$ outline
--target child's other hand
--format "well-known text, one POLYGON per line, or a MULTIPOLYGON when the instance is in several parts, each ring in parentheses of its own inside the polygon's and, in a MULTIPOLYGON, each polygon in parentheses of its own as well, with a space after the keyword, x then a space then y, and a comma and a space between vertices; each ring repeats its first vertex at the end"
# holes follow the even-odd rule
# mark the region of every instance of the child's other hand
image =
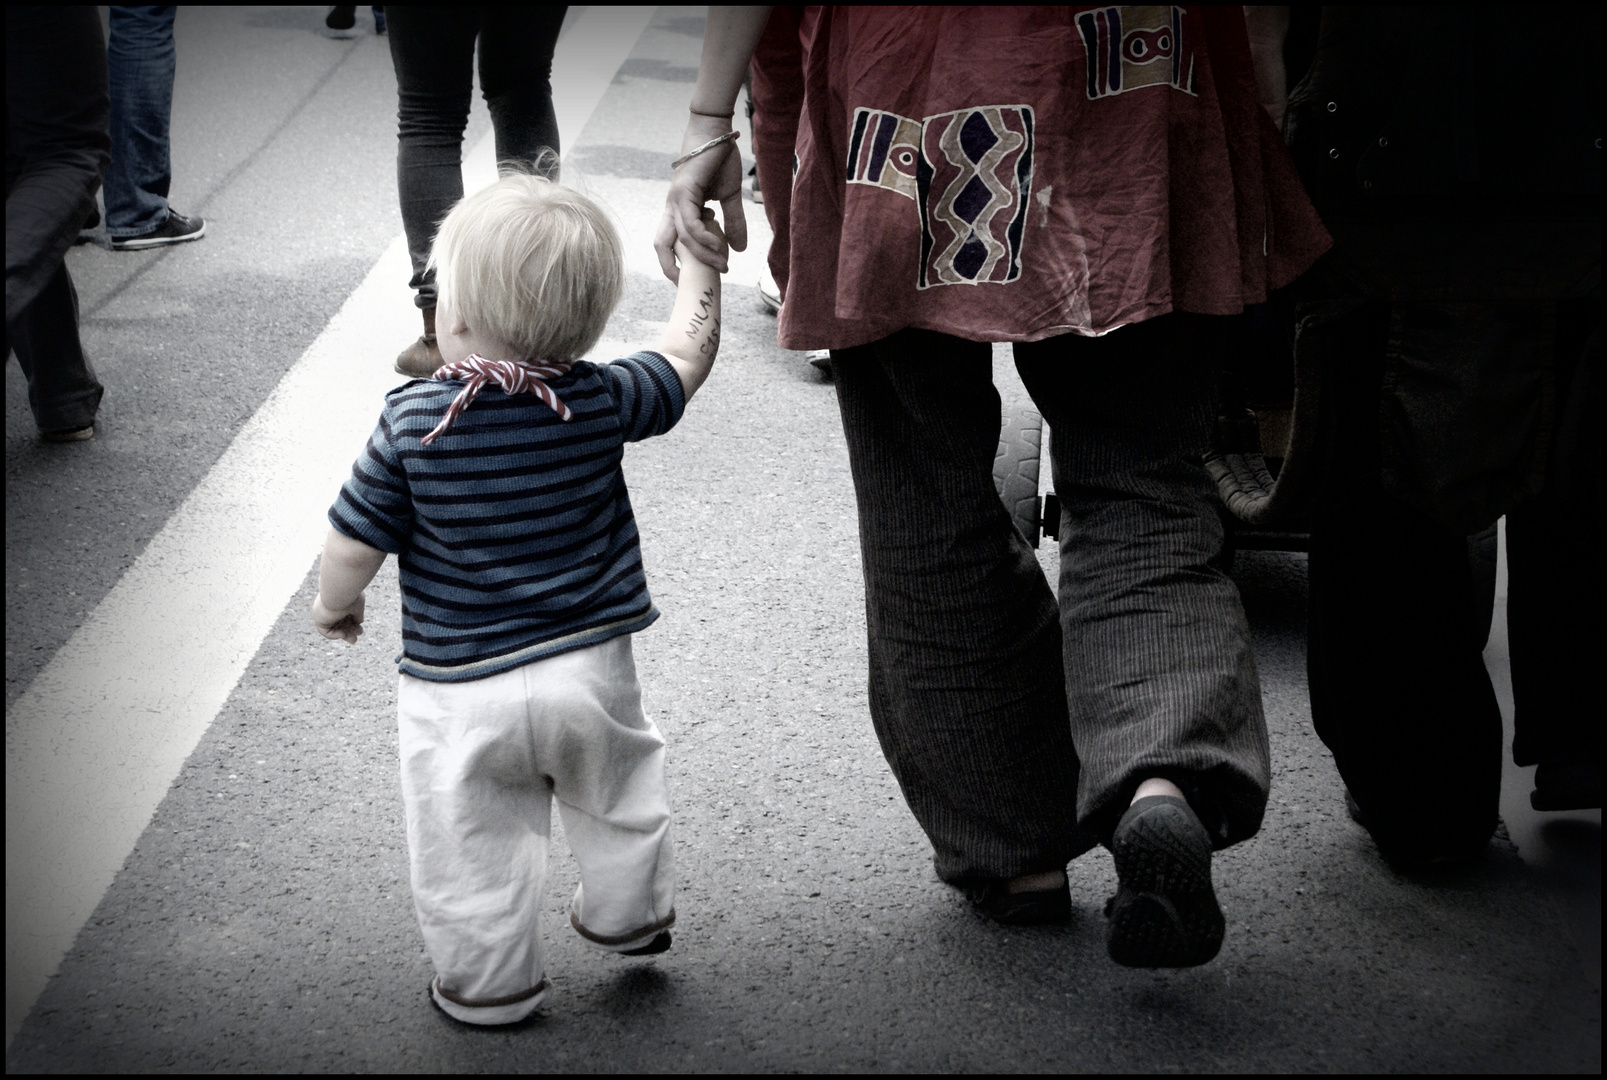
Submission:
POLYGON ((312 608, 312 617, 318 632, 327 639, 344 641, 352 645, 363 632, 362 624, 365 605, 364 595, 360 593, 349 608, 339 611, 334 611, 324 605, 322 594, 315 598, 312 608))

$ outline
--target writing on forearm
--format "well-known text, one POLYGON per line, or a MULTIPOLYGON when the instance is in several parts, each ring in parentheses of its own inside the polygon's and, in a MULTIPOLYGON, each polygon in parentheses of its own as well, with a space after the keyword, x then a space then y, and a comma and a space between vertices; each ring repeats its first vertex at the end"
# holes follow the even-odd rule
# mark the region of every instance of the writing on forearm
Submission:
POLYGON ((693 312, 691 321, 686 332, 687 338, 695 340, 704 330, 711 317, 714 293, 712 287, 705 290, 697 302, 699 309, 693 312))
POLYGON ((688 338, 698 342, 699 355, 712 357, 718 349, 721 321, 714 311, 716 299, 714 287, 706 288, 697 301, 697 310, 693 312, 686 334, 688 338))
POLYGON ((661 340, 661 352, 677 370, 688 398, 703 384, 715 361, 721 334, 721 290, 717 274, 705 265, 695 261, 681 244, 675 249, 683 272, 673 309, 661 340))
POLYGON ((708 335, 699 346, 699 353, 712 359, 717 352, 720 338, 720 319, 714 318, 708 335))

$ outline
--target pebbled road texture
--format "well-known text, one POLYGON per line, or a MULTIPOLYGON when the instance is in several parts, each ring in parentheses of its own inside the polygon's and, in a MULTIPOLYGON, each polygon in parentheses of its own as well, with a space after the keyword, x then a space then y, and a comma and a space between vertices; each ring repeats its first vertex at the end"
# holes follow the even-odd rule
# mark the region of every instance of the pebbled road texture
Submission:
MULTIPOLYGON (((400 646, 394 561, 370 590, 369 634, 354 649, 322 641, 307 624, 315 577, 310 571, 7 1052, 7 1071, 607 1071, 686 1070, 1600 1071, 1599 936, 1594 982, 1554 877, 1531 868, 1504 839, 1476 871, 1438 881, 1395 876, 1345 815, 1338 776, 1311 729, 1304 676, 1304 569, 1300 555, 1242 553, 1236 570, 1253 623, 1272 739, 1274 791, 1263 832, 1213 862, 1228 935, 1216 961, 1182 973, 1126 971, 1105 958, 1102 905, 1115 886, 1109 855, 1097 849, 1071 866, 1074 920, 1066 929, 1008 929, 984 921, 932 874, 929 851, 879 753, 866 710, 863 609, 851 486, 832 388, 798 354, 782 351, 748 281, 728 280, 722 359, 676 432, 629 449, 626 466, 661 620, 635 642, 647 705, 667 735, 680 881, 674 949, 650 960, 605 957, 583 948, 562 917, 576 878, 557 820, 547 926, 554 995, 546 1017, 509 1031, 464 1030, 425 1004, 428 969, 411 909, 396 761, 394 655, 400 646)), ((326 36, 319 8, 181 11, 174 204, 213 222, 202 243, 137 256, 84 247, 72 253, 90 345, 108 388, 103 437, 78 448, 35 444, 17 368, 7 366, 7 682, 10 701, 114 582, 400 230, 394 191, 394 85, 383 38, 326 36)), ((701 9, 660 9, 572 154, 579 171, 632 222, 663 179, 700 50, 701 9)), ((666 281, 637 272, 608 338, 649 343, 673 295, 666 281)), ((384 363, 417 331, 405 326, 357 362, 384 363)), ((1025 399, 1002 352, 995 368, 1008 407, 1025 399)), ((477 102, 469 143, 487 123, 477 102)))

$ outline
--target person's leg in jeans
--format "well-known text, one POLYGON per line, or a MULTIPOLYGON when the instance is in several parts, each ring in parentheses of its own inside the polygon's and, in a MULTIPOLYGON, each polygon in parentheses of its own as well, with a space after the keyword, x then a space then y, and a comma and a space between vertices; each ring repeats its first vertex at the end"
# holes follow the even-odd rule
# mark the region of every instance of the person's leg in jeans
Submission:
POLYGON ((855 485, 866 593, 871 715, 882 749, 918 822, 931 840, 938 876, 954 885, 1058 874, 1093 843, 1075 828, 1078 764, 1067 723, 1056 604, 1033 554, 1016 532, 993 484, 992 470, 1000 429, 1000 400, 991 380, 991 347, 928 331, 905 330, 875 343, 833 352, 833 366, 855 485))
POLYGON ((1367 304, 1313 333, 1325 334, 1323 395, 1331 440, 1322 493, 1312 510, 1309 579, 1308 675, 1314 728, 1329 750, 1365 825, 1386 858, 1405 866, 1469 859, 1485 847, 1497 824, 1501 769, 1502 728, 1499 708, 1481 654, 1488 627, 1477 619, 1466 538, 1446 530, 1423 512, 1389 497, 1382 484, 1378 415, 1390 314, 1389 304, 1367 304))
POLYGON ((552 100, 551 73, 553 53, 568 8, 563 6, 486 7, 479 43, 480 84, 492 118, 498 162, 524 162, 552 180, 558 176, 559 133, 552 100))
POLYGON ((160 228, 169 218, 168 198, 171 180, 170 126, 176 63, 174 26, 176 6, 114 7, 109 8, 110 34, 107 48, 112 108, 111 121, 112 159, 105 176, 106 225, 109 238, 141 237, 160 228))
POLYGON ((1118 962, 1140 966, 1181 966, 1211 959, 1221 941, 1221 922, 1209 881, 1209 851, 1249 838, 1261 823, 1270 783, 1269 748, 1246 619, 1236 586, 1215 563, 1224 541, 1216 494, 1200 462, 1214 422, 1215 370, 1208 347, 1215 324, 1209 319, 1173 314, 1096 338, 1065 336, 1015 347, 1018 369, 1050 427, 1055 485, 1062 505, 1060 603, 1070 724, 1082 770, 1078 801, 1079 823, 1113 847, 1122 884, 1112 925, 1111 954, 1118 962), (1160 832, 1186 831, 1191 895, 1178 894, 1162 880, 1178 872, 1161 851, 1142 848, 1131 856, 1126 827, 1149 828, 1131 813, 1153 811, 1176 818, 1160 832), (1182 914, 1181 929, 1140 918, 1124 939, 1121 904, 1159 894, 1151 915, 1175 906, 1182 914))
POLYGON ((7 338, 26 374, 35 419, 43 432, 89 432, 102 391, 83 353, 79 338, 76 299, 63 259, 90 210, 108 158, 108 102, 105 48, 98 17, 92 7, 10 7, 6 9, 7 97, 6 301, 7 338))

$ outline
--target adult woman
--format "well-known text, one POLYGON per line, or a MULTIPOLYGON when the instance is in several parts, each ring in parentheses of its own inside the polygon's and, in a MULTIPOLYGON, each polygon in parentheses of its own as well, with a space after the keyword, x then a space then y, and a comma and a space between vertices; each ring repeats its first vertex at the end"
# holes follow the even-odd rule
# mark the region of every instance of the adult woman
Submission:
MULTIPOLYGON (((1237 589, 1213 563, 1223 540, 1211 487, 1198 463, 1214 417, 1213 317, 1235 313, 1307 267, 1327 243, 1257 97, 1240 9, 1164 8, 807 8, 802 19, 804 72, 782 345, 831 350, 858 500, 866 589, 872 717, 890 764, 935 850, 936 870, 1002 922, 1055 922, 1070 914, 1064 865, 1098 841, 1111 846, 1122 886, 1111 906, 1110 955, 1135 966, 1183 966, 1211 959, 1224 929, 1210 879, 1211 850, 1253 835, 1264 812, 1269 767, 1259 688, 1237 589), (999 428, 988 341, 1013 341, 1019 372, 1053 430, 1056 486, 1065 507, 1059 605, 992 489, 991 466, 999 428)), ((721 200, 733 246, 742 246, 739 161, 722 145, 695 155, 677 170, 657 244, 666 274, 676 276, 668 248, 679 236, 703 262, 724 263, 697 218, 706 197, 721 200)), ((729 129, 731 106, 765 11, 712 8, 684 148, 693 152, 729 129)))

